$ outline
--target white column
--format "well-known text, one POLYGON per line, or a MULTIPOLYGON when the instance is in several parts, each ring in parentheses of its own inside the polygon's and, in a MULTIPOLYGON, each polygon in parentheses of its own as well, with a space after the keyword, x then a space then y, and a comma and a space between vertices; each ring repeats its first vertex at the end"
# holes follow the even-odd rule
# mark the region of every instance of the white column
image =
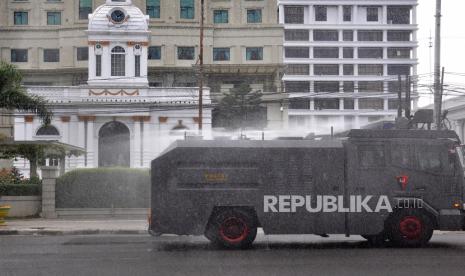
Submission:
POLYGON ((387 7, 388 6, 384 5, 382 7, 382 24, 387 24, 387 7))
POLYGON ((151 161, 155 156, 154 154, 153 143, 150 143, 150 137, 151 137, 150 133, 152 130, 150 121, 143 121, 143 129, 142 133, 143 139, 142 138, 143 144, 143 167, 150 167, 150 163, 151 161))
POLYGON ((139 120, 135 120, 133 121, 134 127, 134 141, 133 146, 134 144, 133 157, 134 161, 133 163, 134 167, 141 167, 141 155, 142 153, 140 149, 141 149, 141 137, 142 139, 141 132, 141 124, 139 120))
POLYGON ((358 7, 359 6, 355 5, 353 7, 353 19, 352 21, 355 25, 358 21, 358 7))
POLYGON ((95 79, 96 75, 96 65, 96 61, 94 45, 89 45, 88 56, 88 79, 95 79))
POLYGON ((338 5, 337 8, 337 12, 338 16, 337 19, 337 23, 340 24, 343 22, 343 7, 342 5, 338 5))
POLYGON ((33 122, 25 122, 25 133, 24 137, 25 139, 23 140, 32 140, 33 132, 33 122))
MULTIPOLYGON (((415 5, 413 6, 412 7, 412 15, 411 24, 417 24, 417 6, 415 5)), ((416 41, 415 39, 414 41, 416 41)))
POLYGON ((143 46, 142 49, 142 51, 140 63, 140 73, 141 77, 147 78, 148 76, 148 68, 147 70, 148 64, 148 50, 147 46, 143 46))
MULTIPOLYGON (((279 10, 279 22, 280 24, 284 24, 284 7, 281 3, 278 8, 279 10)), ((305 18, 304 21, 305 23, 305 18)))
POLYGON ((61 142, 65 143, 69 143, 68 140, 68 134, 67 127, 68 123, 64 122, 63 121, 61 118, 57 118, 60 119, 55 123, 61 137, 61 142))
MULTIPOLYGON (((77 138, 77 145, 80 147, 85 148, 85 124, 84 120, 79 120, 78 123, 77 134, 76 132, 77 138)), ((84 167, 84 161, 85 157, 86 156, 82 155, 77 158, 77 167, 84 167)))
POLYGON ((102 51, 102 74, 102 78, 110 78, 111 76, 111 60, 110 45, 104 45, 102 51))
POLYGON ((315 22, 314 10, 314 6, 313 5, 309 5, 308 8, 308 22, 304 22, 307 24, 311 24, 309 23, 315 22))
POLYGON ((126 68, 126 72, 125 72, 127 77, 134 77, 135 75, 135 61, 134 50, 134 46, 128 46, 127 49, 125 57, 126 68))
MULTIPOLYGON (((68 125, 69 125, 68 132, 69 141, 68 142, 73 145, 80 146, 79 141, 78 142, 79 137, 78 130, 79 132, 78 126, 79 122, 78 124, 77 116, 74 115, 70 117, 70 121, 68 125)), ((68 164, 69 168, 75 168, 79 165, 77 163, 79 159, 79 158, 75 156, 72 156, 67 159, 69 159, 68 164)))
POLYGON ((94 138, 95 140, 94 133, 94 121, 92 120, 88 120, 87 123, 87 138, 86 136, 87 142, 87 167, 97 167, 97 164, 95 164, 94 159, 94 154, 95 150, 94 145, 94 138))
POLYGON ((24 116, 15 116, 14 121, 14 140, 25 140, 25 134, 26 126, 24 118, 24 116))

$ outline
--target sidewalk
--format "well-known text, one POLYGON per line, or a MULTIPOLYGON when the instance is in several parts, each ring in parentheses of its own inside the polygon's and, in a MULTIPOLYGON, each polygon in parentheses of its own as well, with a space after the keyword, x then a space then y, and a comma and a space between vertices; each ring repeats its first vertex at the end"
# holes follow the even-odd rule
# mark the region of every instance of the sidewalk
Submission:
POLYGON ((148 225, 147 220, 134 220, 112 219, 13 219, 6 221, 6 225, 0 225, 0 235, 80 235, 103 234, 147 234, 148 225))
MULTIPOLYGON (((5 235, 92 235, 96 234, 107 235, 130 235, 134 234, 143 235, 148 235, 148 224, 147 220, 137 219, 113 219, 109 218, 99 219, 46 219, 36 218, 34 219, 15 219, 7 220, 7 225, 0 225, 0 236, 5 235)), ((453 233, 465 234, 465 231, 441 231, 435 230, 434 233, 439 235, 453 233)), ((261 234, 263 234, 262 228, 257 231, 261 234)))

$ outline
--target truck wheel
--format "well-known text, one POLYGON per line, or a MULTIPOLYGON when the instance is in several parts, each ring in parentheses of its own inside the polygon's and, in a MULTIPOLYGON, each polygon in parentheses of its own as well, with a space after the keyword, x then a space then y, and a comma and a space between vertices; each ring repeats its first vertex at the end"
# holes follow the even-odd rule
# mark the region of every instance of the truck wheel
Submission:
POLYGON ((232 248, 234 249, 250 247, 255 239, 257 232, 257 224, 254 219, 249 213, 239 209, 228 209, 220 212, 213 217, 207 228, 205 235, 213 243, 226 248, 232 248))
POLYGON ((417 209, 405 209, 394 213, 392 218, 390 221, 390 239, 396 246, 409 247, 424 246, 431 238, 433 233, 433 224, 430 218, 423 212, 417 209))

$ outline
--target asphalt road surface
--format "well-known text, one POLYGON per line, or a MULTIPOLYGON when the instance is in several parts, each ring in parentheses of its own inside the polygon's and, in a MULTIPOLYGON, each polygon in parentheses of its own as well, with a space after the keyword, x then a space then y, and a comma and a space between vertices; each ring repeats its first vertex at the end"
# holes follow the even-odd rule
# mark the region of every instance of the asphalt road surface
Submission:
POLYGON ((323 238, 309 235, 301 236, 259 236, 253 248, 248 250, 220 250, 213 247, 202 237, 185 237, 167 236, 156 238, 144 235, 126 236, 0 236, 0 275, 158 275, 328 275, 442 275, 446 276, 457 275, 465 275, 465 233, 434 234, 431 244, 424 248, 395 248, 388 245, 381 247, 371 247, 360 237, 345 238, 339 235, 323 238))

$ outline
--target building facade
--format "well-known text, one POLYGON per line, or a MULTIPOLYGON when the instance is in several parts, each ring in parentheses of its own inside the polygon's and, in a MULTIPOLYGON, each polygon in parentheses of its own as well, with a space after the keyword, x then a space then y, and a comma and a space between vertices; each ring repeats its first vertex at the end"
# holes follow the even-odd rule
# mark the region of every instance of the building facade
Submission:
MULTIPOLYGON (((148 168, 152 160, 164 150, 172 141, 183 138, 184 134, 189 131, 197 132, 199 119, 198 105, 199 101, 199 90, 193 87, 150 87, 147 74, 147 57, 151 43, 151 33, 149 27, 149 17, 129 0, 108 0, 89 15, 86 42, 89 62, 88 73, 88 84, 72 86, 25 86, 28 93, 44 97, 50 105, 54 115, 51 125, 45 127, 34 114, 20 112, 16 113, 14 125, 14 140, 54 140, 84 148, 87 153, 78 157, 68 157, 64 163, 67 170, 82 167, 104 167, 117 166, 139 168, 148 168)), ((211 108, 210 91, 207 87, 203 92, 203 101, 206 106, 203 113, 204 130, 207 134, 211 128, 211 108)), ((29 163, 25 160, 18 160, 14 164, 27 175, 29 163)), ((50 165, 58 165, 59 160, 50 157, 46 162, 50 165)))
MULTIPOLYGON (((267 1, 255 0, 229 0, 225 1, 205 1, 205 37, 204 42, 205 86, 210 87, 213 99, 219 99, 221 95, 242 82, 250 84, 253 89, 262 91, 268 101, 269 126, 282 126, 282 121, 288 117, 282 114, 281 96, 276 96, 281 90, 283 27, 278 24, 276 11, 277 5, 276 0, 267 1)), ((88 64, 92 55, 87 46, 87 33, 88 15, 105 2, 105 0, 37 0, 33 1, 13 0, 0 1, 0 58, 14 64, 24 73, 24 85, 59 85, 64 86, 86 84, 88 77, 88 64)), ((132 0, 133 4, 149 16, 149 42, 146 56, 141 61, 147 64, 147 78, 150 87, 192 87, 197 86, 198 77, 196 65, 198 63, 200 23, 200 0, 132 0)))
POLYGON ((285 26, 284 37, 284 62, 287 67, 283 80, 285 84, 285 90, 289 95, 289 126, 299 128, 304 128, 317 133, 329 133, 332 126, 336 130, 358 128, 368 123, 383 119, 391 119, 395 117, 398 103, 399 82, 404 95, 407 88, 405 80, 407 75, 412 77, 411 88, 414 107, 418 97, 415 91, 417 68, 417 44, 416 0, 279 0, 279 22, 285 26), (404 81, 398 82, 399 74, 404 81))

